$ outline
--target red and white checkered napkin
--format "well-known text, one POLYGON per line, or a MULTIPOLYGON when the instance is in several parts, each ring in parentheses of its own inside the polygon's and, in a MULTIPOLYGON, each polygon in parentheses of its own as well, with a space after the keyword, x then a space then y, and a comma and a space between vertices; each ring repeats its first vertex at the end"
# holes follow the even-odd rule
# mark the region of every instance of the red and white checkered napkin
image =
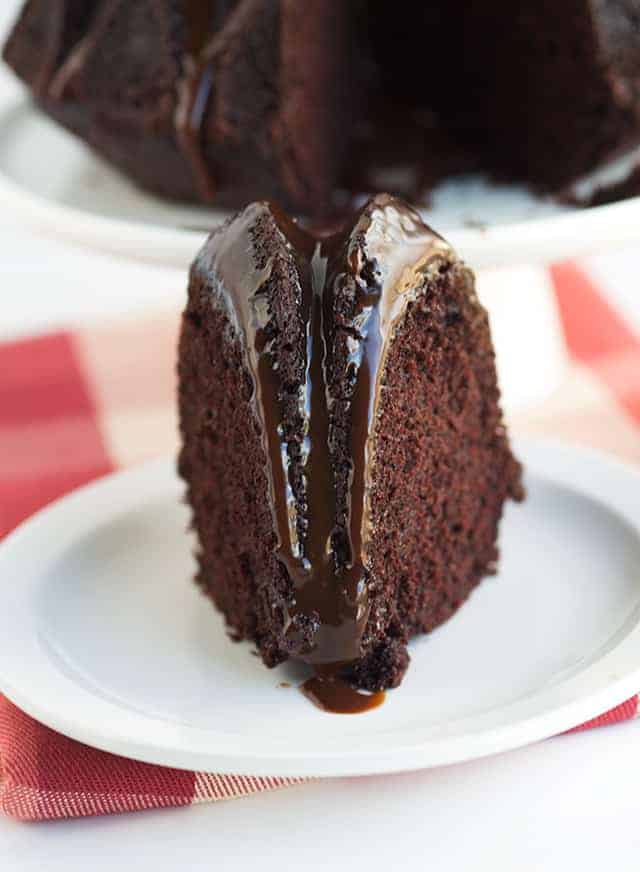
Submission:
MULTIPOLYGON (((174 389, 174 354, 178 319, 175 311, 160 318, 99 329, 62 332, 0 345, 0 537, 42 505, 79 485, 124 465, 175 450, 174 389)), ((236 797, 297 783, 302 779, 261 778, 188 772, 135 762, 84 746, 39 724, 0 695, 0 811, 20 819, 39 820, 172 806, 236 797)), ((572 368, 566 382, 546 404, 512 424, 518 432, 545 432, 615 451, 632 461, 640 460, 640 340, 608 304, 586 272, 566 263, 541 276, 556 296, 572 368)), ((637 716, 638 701, 636 697, 581 728, 617 722, 637 716)))

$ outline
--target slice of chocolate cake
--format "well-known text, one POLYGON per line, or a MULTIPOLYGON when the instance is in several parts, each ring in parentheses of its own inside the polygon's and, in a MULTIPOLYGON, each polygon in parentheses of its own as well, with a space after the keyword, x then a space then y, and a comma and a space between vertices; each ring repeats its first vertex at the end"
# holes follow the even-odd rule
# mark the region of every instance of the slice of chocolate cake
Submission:
POLYGON ((371 691, 398 685, 408 665, 408 639, 435 627, 454 613, 482 577, 496 568, 498 524, 506 498, 521 498, 520 467, 511 454, 501 414, 488 319, 475 294, 473 276, 443 239, 423 224, 417 213, 402 201, 380 194, 362 209, 343 233, 318 241, 267 202, 254 203, 212 234, 193 266, 179 350, 179 406, 183 445, 178 466, 186 482, 199 544, 199 583, 224 614, 236 637, 252 640, 269 667, 292 657, 338 674, 357 687, 371 691))

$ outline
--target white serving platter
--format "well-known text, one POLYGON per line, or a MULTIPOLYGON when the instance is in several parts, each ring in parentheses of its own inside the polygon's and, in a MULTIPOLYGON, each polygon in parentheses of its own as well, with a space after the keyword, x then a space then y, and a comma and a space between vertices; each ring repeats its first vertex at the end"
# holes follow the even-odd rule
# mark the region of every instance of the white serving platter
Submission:
POLYGON ((516 447, 527 468, 528 501, 508 507, 501 531, 502 558, 499 575, 484 581, 456 616, 432 634, 411 644, 412 662, 404 682, 379 708, 357 716, 332 715, 316 709, 299 691, 300 671, 288 665, 267 671, 248 645, 230 642, 220 617, 192 584, 192 541, 185 531, 188 517, 171 459, 117 474, 80 490, 35 516, 0 545, 0 691, 42 722, 89 745, 138 759, 190 769, 260 775, 337 776, 403 771, 468 760, 518 747, 563 731, 613 707, 639 690, 640 680, 640 474, 602 455, 553 443, 525 442, 516 447))

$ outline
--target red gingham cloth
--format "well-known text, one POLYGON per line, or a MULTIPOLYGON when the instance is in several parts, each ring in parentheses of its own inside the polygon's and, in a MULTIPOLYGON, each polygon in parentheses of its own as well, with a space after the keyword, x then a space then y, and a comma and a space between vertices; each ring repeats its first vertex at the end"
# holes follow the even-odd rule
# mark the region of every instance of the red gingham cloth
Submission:
MULTIPOLYGON (((175 450, 174 370, 177 312, 153 319, 53 334, 0 344, 0 537, 37 509, 75 487, 124 465, 175 450)), ((298 783, 303 779, 265 778, 188 772, 136 762, 87 747, 38 723, 0 695, 0 811, 22 820, 40 820, 185 805, 241 796, 298 783)), ((552 434, 615 451, 630 461, 640 461, 640 339, 607 302, 588 273, 572 264, 563 264, 543 273, 557 304, 570 362, 566 382, 546 403, 511 422, 517 432, 552 434)), ((634 698, 577 729, 605 725, 636 717, 639 698, 634 698)))

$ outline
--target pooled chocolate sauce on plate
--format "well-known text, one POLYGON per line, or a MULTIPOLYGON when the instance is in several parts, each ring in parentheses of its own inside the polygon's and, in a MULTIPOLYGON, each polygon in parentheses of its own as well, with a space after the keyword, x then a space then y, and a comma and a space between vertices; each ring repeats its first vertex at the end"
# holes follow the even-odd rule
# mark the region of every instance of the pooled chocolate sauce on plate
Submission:
POLYGON ((384 703, 386 696, 384 690, 373 693, 364 693, 353 688, 346 682, 333 673, 325 675, 320 668, 315 674, 304 682, 300 687, 301 692, 316 706, 326 712, 337 714, 359 714, 376 708, 384 703))

